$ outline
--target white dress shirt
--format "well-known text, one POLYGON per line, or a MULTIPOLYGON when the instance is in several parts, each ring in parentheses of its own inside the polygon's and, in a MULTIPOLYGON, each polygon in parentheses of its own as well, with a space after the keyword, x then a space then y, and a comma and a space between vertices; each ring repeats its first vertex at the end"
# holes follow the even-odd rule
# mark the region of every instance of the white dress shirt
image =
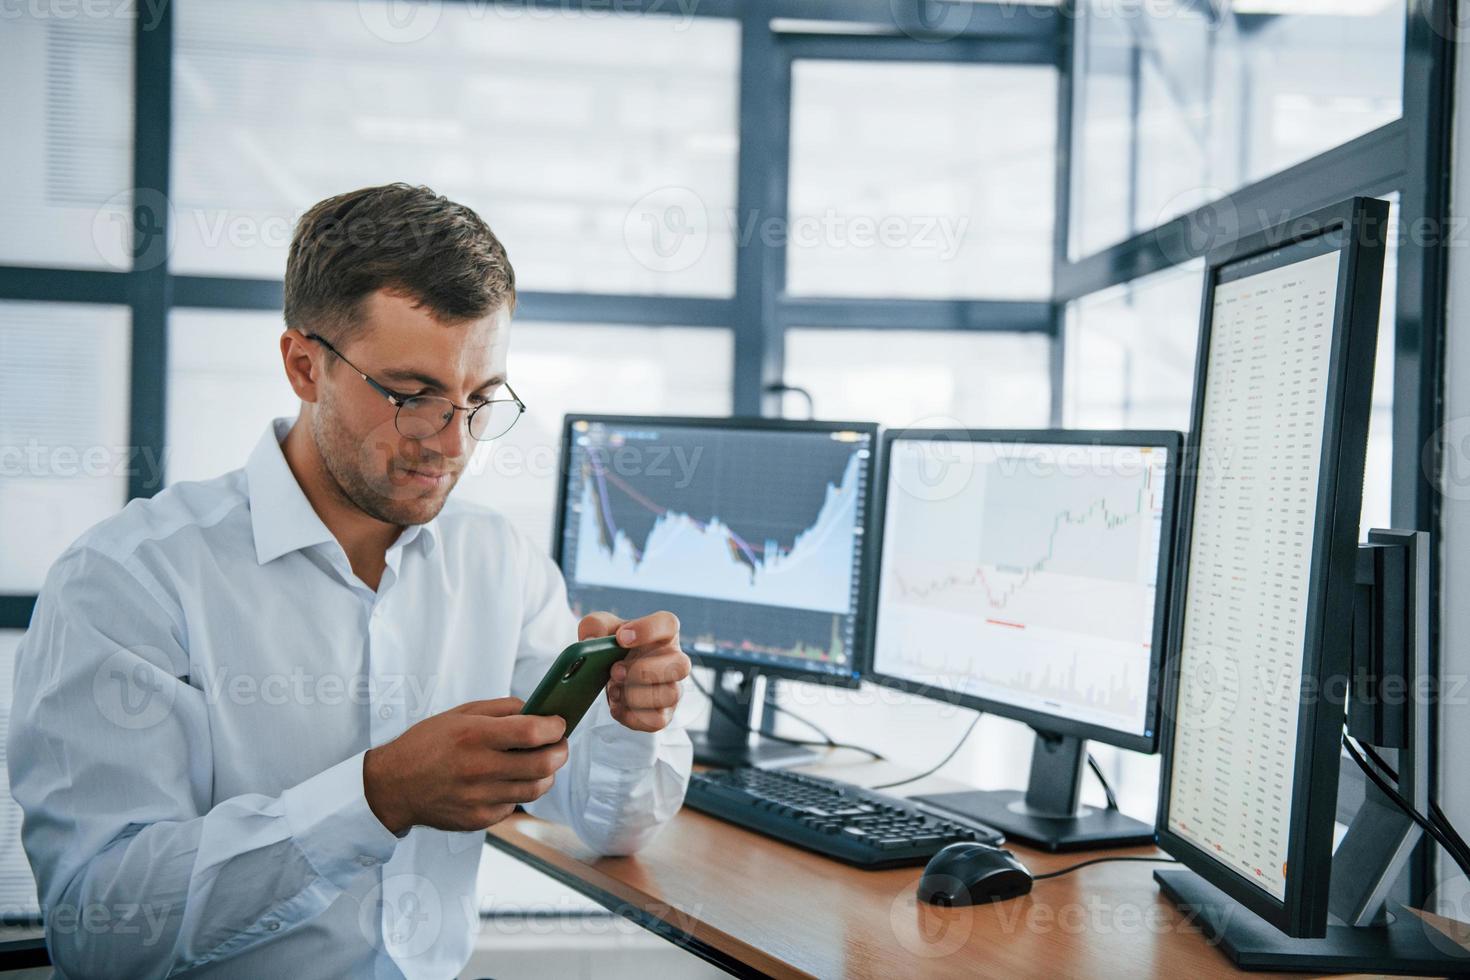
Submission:
MULTIPOLYGON (((281 418, 269 428, 244 468, 210 481, 175 484, 150 500, 137 500, 78 540, 51 568, 18 655, 9 747, 12 793, 25 811, 23 841, 37 879, 52 958, 62 975, 144 978, 183 973, 213 977, 452 977, 466 964, 479 923, 475 886, 484 835, 416 827, 398 839, 376 819, 363 797, 363 754, 420 720, 470 700, 529 694, 554 656, 577 635, 556 566, 500 514, 451 501, 434 521, 405 529, 386 554, 386 569, 376 592, 364 584, 293 478, 279 444, 291 422, 281 418)), ((570 738, 569 761, 531 813, 570 825, 589 846, 605 853, 631 853, 680 807, 690 771, 691 745, 682 729, 639 734, 612 720, 604 697, 570 738)))

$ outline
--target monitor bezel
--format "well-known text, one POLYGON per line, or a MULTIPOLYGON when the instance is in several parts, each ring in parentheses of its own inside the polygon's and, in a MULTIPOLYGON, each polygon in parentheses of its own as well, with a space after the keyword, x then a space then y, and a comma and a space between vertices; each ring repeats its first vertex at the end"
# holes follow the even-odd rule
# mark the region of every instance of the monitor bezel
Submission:
POLYGON ((1332 636, 1327 624, 1350 622, 1364 470, 1363 452, 1343 454, 1344 446, 1366 446, 1384 254, 1384 238, 1364 234, 1369 227, 1387 229, 1388 203, 1370 198, 1357 197, 1281 223, 1211 252, 1206 261, 1191 416, 1191 436, 1186 451, 1175 574, 1173 644, 1166 662, 1157 834, 1160 847, 1246 908, 1291 937, 1325 935, 1344 705, 1343 692, 1349 667, 1350 644, 1341 628, 1332 636), (1304 698, 1299 715, 1287 856, 1289 873, 1281 902, 1168 827, 1183 621, 1199 449, 1214 297, 1221 270, 1340 231, 1343 235, 1324 415, 1327 424, 1322 444, 1301 689, 1315 694, 1304 698))
MULTIPOLYGON (((562 421, 555 520, 551 555, 565 578, 563 549, 566 512, 566 497, 572 445, 571 427, 578 422, 598 423, 612 425, 654 425, 693 428, 814 433, 854 431, 869 434, 869 452, 864 469, 868 496, 867 507, 872 508, 875 469, 879 448, 878 423, 822 420, 794 420, 739 416, 663 416, 566 413, 562 421)), ((681 644, 682 650, 698 665, 715 669, 852 688, 860 686, 866 639, 865 600, 861 599, 855 612, 852 657, 848 672, 842 673, 800 669, 793 666, 750 662, 737 658, 699 652, 681 644)), ((858 596, 866 597, 869 582, 868 539, 869 511, 862 524, 865 552, 858 564, 858 596)))
POLYGON ((1183 435, 1172 430, 1010 429, 931 429, 909 428, 884 431, 879 473, 871 501, 868 557, 872 566, 867 580, 871 583, 866 619, 868 642, 862 667, 866 679, 883 686, 1025 723, 1033 729, 1102 742, 1144 753, 1157 752, 1160 731, 1161 663, 1169 648, 1167 629, 1180 468, 1183 460, 1183 435), (1148 711, 1145 729, 1153 735, 1136 734, 955 691, 880 672, 876 666, 876 641, 879 610, 883 545, 893 443, 903 441, 923 441, 939 438, 978 442, 1127 447, 1160 446, 1171 452, 1171 461, 1166 470, 1156 592, 1153 638, 1150 654, 1148 711))

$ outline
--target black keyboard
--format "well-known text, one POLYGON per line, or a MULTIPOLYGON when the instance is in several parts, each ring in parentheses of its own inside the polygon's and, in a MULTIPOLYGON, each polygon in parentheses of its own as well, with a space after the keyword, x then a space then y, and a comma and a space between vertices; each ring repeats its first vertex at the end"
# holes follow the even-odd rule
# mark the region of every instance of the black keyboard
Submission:
POLYGON ((909 801, 832 780, 780 770, 741 768, 693 773, 685 800, 687 806, 734 824, 867 870, 922 865, 942 847, 959 842, 1003 843, 1004 837, 991 827, 942 815, 909 801))

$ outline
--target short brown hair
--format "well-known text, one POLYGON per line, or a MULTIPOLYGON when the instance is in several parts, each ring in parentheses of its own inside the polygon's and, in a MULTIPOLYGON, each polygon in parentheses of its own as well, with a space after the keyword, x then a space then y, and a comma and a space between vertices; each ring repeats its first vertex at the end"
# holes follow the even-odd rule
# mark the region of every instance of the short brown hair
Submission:
POLYGON ((288 326, 305 331, 326 331, 338 339, 355 324, 363 298, 384 287, 408 294, 440 320, 451 322, 482 318, 508 303, 513 311, 516 297, 514 273, 503 245, 476 212, 423 186, 394 183, 347 192, 316 204, 298 220, 288 255, 284 292, 284 319, 288 326))

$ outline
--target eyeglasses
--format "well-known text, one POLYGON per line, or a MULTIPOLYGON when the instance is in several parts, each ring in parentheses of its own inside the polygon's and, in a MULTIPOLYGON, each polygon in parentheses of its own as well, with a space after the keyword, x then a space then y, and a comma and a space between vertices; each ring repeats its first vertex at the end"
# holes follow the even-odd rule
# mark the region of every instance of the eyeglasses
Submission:
POLYGON ((465 412, 467 427, 472 438, 478 441, 490 441, 506 434, 526 410, 525 404, 507 382, 504 387, 511 397, 507 399, 492 399, 473 407, 458 406, 445 397, 432 395, 403 395, 389 389, 356 367, 326 339, 314 333, 305 333, 306 338, 317 342, 343 361, 369 385, 396 407, 395 428, 406 438, 421 440, 435 435, 447 428, 457 412, 465 412))

